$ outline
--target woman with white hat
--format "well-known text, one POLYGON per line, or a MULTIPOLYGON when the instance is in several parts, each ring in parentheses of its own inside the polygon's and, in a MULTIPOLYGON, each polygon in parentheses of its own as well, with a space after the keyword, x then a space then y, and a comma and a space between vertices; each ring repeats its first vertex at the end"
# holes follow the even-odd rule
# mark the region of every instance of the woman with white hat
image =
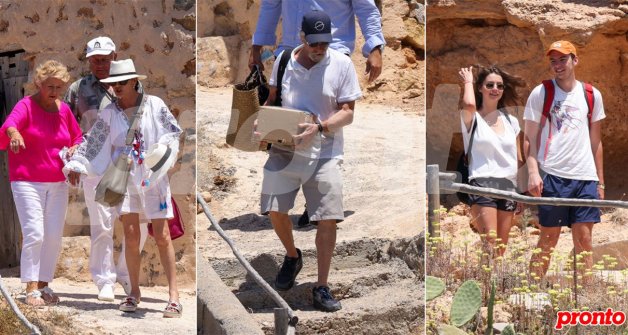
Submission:
POLYGON ((176 281, 176 270, 174 250, 169 231, 168 220, 174 216, 169 181, 166 173, 176 160, 181 130, 166 104, 158 97, 138 93, 136 89, 140 79, 146 79, 144 75, 137 74, 133 61, 129 59, 111 62, 110 76, 100 81, 108 84, 113 88, 117 99, 101 111, 96 122, 86 137, 86 141, 81 145, 66 167, 69 171, 70 183, 78 184, 80 174, 103 175, 109 165, 116 161, 118 155, 127 155, 133 161, 124 198, 117 208, 124 226, 125 242, 125 254, 131 282, 131 292, 121 303, 119 309, 126 312, 134 312, 141 299, 139 284, 140 262, 140 222, 151 222, 153 226, 154 236, 169 285, 169 301, 163 313, 163 317, 180 317, 182 312, 176 281), (127 136, 135 113, 138 109, 139 125, 133 134, 132 146, 126 146, 127 136))

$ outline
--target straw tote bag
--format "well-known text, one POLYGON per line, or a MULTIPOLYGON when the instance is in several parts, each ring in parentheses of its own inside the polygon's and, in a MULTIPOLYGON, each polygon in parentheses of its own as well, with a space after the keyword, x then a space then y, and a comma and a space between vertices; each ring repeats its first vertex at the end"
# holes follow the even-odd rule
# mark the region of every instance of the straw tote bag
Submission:
MULTIPOLYGON (((129 157, 128 150, 125 149, 118 157, 115 163, 109 166, 105 172, 96 188, 95 201, 107 207, 113 207, 122 202, 127 191, 127 185, 132 165, 132 158, 129 157)), ((139 98, 141 102, 139 107, 133 115, 130 128, 128 130, 125 144, 127 149, 132 145, 135 131, 139 128, 139 123, 145 100, 142 93, 139 98)))
POLYGON ((232 101, 231 116, 226 137, 226 143, 238 149, 251 152, 259 150, 259 143, 255 143, 252 138, 253 126, 259 110, 259 106, 263 104, 268 96, 269 90, 266 79, 259 67, 255 66, 244 82, 239 84, 234 85, 232 101))

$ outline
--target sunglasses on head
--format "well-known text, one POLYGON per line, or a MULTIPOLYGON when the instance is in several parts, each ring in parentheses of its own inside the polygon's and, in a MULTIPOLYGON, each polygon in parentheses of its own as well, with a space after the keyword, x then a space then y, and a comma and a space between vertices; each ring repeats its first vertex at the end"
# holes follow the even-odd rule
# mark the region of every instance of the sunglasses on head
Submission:
POLYGON ((499 90, 504 90, 505 87, 503 83, 488 82, 484 85, 486 89, 492 89, 496 88, 499 90))
POLYGON ((129 81, 129 79, 126 80, 117 82, 114 82, 110 83, 110 86, 118 86, 116 85, 125 86, 129 81))

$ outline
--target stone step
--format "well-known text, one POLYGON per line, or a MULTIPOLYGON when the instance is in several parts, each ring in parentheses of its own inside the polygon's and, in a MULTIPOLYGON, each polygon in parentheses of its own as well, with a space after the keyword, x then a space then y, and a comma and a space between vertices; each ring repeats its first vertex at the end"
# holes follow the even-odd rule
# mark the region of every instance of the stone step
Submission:
MULTIPOLYGON (((332 293, 343 304, 343 309, 334 313, 325 313, 314 310, 312 306, 312 289, 317 279, 317 265, 315 248, 302 249, 304 266, 297 278, 297 282, 291 290, 279 293, 293 309, 300 320, 297 329, 297 334, 403 334, 420 333, 423 329, 424 312, 423 307, 423 284, 416 253, 422 253, 422 241, 418 236, 413 239, 396 240, 378 239, 365 239, 341 243, 336 247, 329 278, 332 293)), ((274 325, 273 309, 277 305, 252 279, 235 259, 213 259, 212 265, 221 278, 262 327, 265 333, 272 334, 274 325)), ((247 258, 264 279, 272 286, 277 272, 283 260, 283 253, 280 251, 249 256, 247 258)))
MULTIPOLYGON (((295 310, 295 314, 299 319, 296 329, 296 334, 326 334, 330 335, 341 334, 367 334, 378 335, 385 334, 396 335, 419 334, 423 332, 424 323, 423 284, 412 279, 403 279, 392 285, 387 285, 376 289, 363 296, 346 298, 341 300, 343 308, 335 313, 326 313, 315 310, 310 305, 295 310)), ((261 326, 266 335, 274 334, 274 316, 272 308, 254 311, 253 317, 261 326)))
MULTIPOLYGON (((402 279, 416 279, 416 275, 403 263, 398 260, 393 260, 386 264, 375 264, 359 268, 351 268, 343 269, 331 268, 329 283, 333 295, 339 299, 359 297, 380 286, 391 285, 402 279)), ((300 308, 311 305, 312 288, 317 280, 316 263, 307 262, 298 276, 294 287, 287 291, 278 291, 283 299, 293 308, 300 308)), ((272 308, 276 306, 273 300, 252 280, 243 283, 232 291, 245 307, 255 310, 257 309, 272 308)), ((268 278, 263 278, 273 287, 275 276, 268 278)))

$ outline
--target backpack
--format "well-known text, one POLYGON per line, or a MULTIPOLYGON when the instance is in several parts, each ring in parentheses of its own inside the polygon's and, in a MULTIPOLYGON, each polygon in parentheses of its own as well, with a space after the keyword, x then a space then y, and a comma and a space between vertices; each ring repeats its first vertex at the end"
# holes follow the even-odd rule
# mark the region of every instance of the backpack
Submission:
POLYGON ((282 82, 285 71, 287 64, 290 59, 293 48, 287 48, 282 52, 278 67, 277 80, 276 79, 277 88, 277 92, 275 102, 272 104, 275 106, 282 106, 282 101, 281 97, 282 89, 282 82))
MULTIPOLYGON (((555 92, 555 88, 553 80, 544 80, 542 83, 545 89, 545 93, 542 114, 538 131, 537 140, 537 153, 540 146, 540 136, 547 120, 550 119, 550 125, 548 137, 544 150, 544 159, 545 161, 552 137, 551 126, 551 115, 550 111, 554 98, 555 92)), ((591 125, 592 114, 594 106, 594 99, 593 86, 589 83, 581 82, 583 88, 588 109, 588 114, 587 114, 589 130, 591 125)))
MULTIPOLYGON (((459 157, 456 169, 461 175, 461 183, 465 184, 469 184, 469 168, 470 156, 473 144, 474 135, 477 125, 477 120, 475 120, 471 131, 468 149, 466 154, 463 150, 463 153, 459 157)), ((457 192, 456 195, 458 197, 459 201, 467 205, 470 205, 470 201, 469 194, 464 192, 457 192)), ((499 111, 503 114, 511 125, 512 125, 509 114, 500 109, 499 111)))

